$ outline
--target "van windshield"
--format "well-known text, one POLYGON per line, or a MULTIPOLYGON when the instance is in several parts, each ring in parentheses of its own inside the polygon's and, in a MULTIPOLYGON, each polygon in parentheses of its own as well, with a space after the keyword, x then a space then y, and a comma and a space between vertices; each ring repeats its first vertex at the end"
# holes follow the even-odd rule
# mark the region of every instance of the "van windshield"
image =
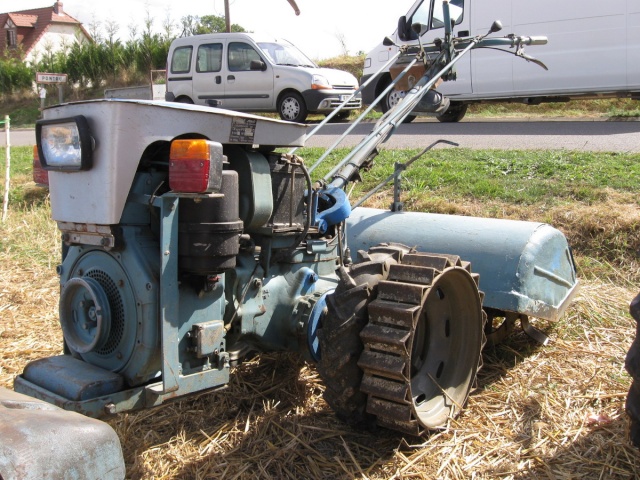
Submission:
POLYGON ((310 67, 318 68, 316 64, 305 55, 296 47, 290 44, 267 42, 259 42, 258 44, 261 49, 275 64, 280 65, 310 67))

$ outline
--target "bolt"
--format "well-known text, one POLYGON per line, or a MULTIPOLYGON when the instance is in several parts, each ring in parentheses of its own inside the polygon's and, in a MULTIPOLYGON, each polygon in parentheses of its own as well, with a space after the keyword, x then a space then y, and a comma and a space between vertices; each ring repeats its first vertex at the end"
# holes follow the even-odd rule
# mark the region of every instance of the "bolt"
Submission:
POLYGON ((97 316, 96 311, 96 310, 95 306, 93 306, 89 308, 88 315, 92 320, 95 320, 96 316, 97 316))
POLYGON ((147 283, 146 285, 146 289, 149 291, 152 290, 152 285, 151 283, 147 283))
POLYGON ((109 238, 105 238, 107 237, 103 238, 102 238, 100 243, 101 243, 102 246, 106 246, 105 247, 110 245, 110 241, 109 238))
POLYGON ((105 413, 109 415, 113 415, 117 413, 116 405, 113 403, 109 403, 105 405, 104 408, 105 413))
POLYGON ((168 251, 167 249, 164 253, 165 256, 168 256, 170 253, 169 249, 168 251))
POLYGON ((253 286, 256 288, 260 288, 262 285, 262 281, 263 280, 255 278, 253 282, 253 286))
POLYGON ((120 352, 118 352, 116 356, 118 360, 121 360, 123 357, 122 353, 120 352))

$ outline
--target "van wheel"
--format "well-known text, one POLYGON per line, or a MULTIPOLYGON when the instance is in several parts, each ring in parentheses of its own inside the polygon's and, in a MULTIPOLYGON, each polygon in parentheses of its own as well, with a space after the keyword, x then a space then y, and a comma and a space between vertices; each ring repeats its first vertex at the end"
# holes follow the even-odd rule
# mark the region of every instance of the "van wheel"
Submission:
POLYGON ((459 122, 464 117, 466 113, 468 108, 468 104, 464 104, 456 103, 452 102, 449 108, 442 114, 436 116, 437 120, 444 123, 448 123, 459 122))
POLYGON ((303 99, 297 92, 289 92, 284 94, 283 94, 278 103, 278 112, 282 120, 300 123, 303 123, 306 119, 308 112, 307 108, 303 99))
MULTIPOLYGON (((405 92, 392 89, 381 103, 383 113, 385 113, 399 103, 405 96, 405 92)), ((416 115, 408 115, 403 121, 403 123, 411 123, 416 117, 416 115)))

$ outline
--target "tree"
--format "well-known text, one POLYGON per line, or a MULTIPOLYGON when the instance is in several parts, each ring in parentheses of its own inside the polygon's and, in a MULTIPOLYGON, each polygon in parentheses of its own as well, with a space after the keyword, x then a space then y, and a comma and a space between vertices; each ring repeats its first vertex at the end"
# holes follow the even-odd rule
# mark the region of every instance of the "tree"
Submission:
MULTIPOLYGON (((189 15, 181 18, 181 28, 182 30, 180 36, 182 37, 201 34, 214 33, 221 33, 226 31, 225 16, 211 15, 206 15, 201 17, 189 15)), ((231 32, 246 32, 246 30, 241 26, 237 24, 233 24, 231 27, 231 32)))

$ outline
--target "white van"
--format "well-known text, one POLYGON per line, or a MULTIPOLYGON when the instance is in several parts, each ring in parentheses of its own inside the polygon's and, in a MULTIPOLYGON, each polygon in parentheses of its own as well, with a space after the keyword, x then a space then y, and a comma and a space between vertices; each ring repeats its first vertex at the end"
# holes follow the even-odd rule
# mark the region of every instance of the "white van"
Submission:
MULTIPOLYGON (((167 65, 167 89, 165 100, 213 106, 233 110, 249 112, 277 112, 282 119, 295 122, 304 122, 309 112, 328 114, 355 92, 358 87, 357 79, 348 72, 319 67, 292 44, 285 40, 244 33, 220 33, 179 38, 173 41, 169 49, 167 65)), ((338 116, 347 117, 350 110, 361 108, 361 99, 359 95, 348 102, 338 116)))
MULTIPOLYGON (((451 18, 455 21, 454 35, 461 37, 485 34, 495 19, 501 20, 504 29, 498 35, 511 33, 548 36, 548 45, 527 48, 527 53, 539 59, 549 68, 548 72, 534 64, 514 56, 488 49, 475 49, 457 63, 457 80, 443 83, 437 90, 450 97, 451 106, 445 113, 437 117, 440 121, 453 122, 461 120, 466 112, 468 104, 487 101, 518 102, 530 104, 596 97, 623 97, 640 98, 640 0, 534 0, 450 0, 451 18)), ((415 22, 429 26, 421 39, 424 44, 444 35, 442 16, 442 0, 416 0, 405 16, 399 18, 397 30, 390 36, 397 44, 418 44, 417 36, 409 27, 415 22)), ((362 81, 366 81, 398 51, 396 46, 387 47, 381 43, 366 56, 362 81)), ((388 71, 380 74, 363 92, 363 103, 370 104, 384 90, 391 80, 388 71)), ((385 112, 402 97, 404 92, 392 90, 380 107, 385 112)))

